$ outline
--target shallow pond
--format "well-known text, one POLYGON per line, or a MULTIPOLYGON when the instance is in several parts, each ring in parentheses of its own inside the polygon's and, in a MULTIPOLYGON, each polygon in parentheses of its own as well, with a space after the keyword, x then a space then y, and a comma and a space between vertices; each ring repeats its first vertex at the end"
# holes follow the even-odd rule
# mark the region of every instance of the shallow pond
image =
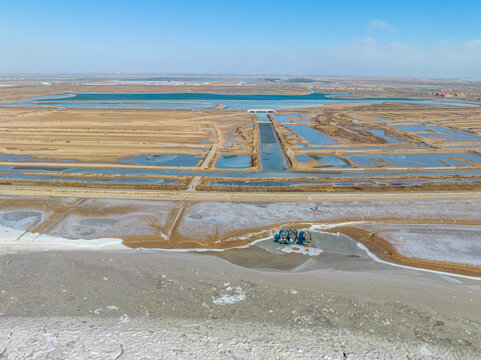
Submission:
POLYGON ((247 155, 226 155, 224 156, 223 156, 218 160, 216 164, 216 168, 227 169, 246 169, 250 167, 251 159, 251 157, 247 155))
POLYGON ((481 145, 463 145, 459 146, 459 145, 457 146, 445 146, 445 148, 454 149, 480 149, 481 147, 481 145))
POLYGON ((290 124, 294 121, 300 120, 301 119, 305 119, 305 117, 303 115, 299 114, 274 114, 273 116, 276 121, 282 124, 290 124))
POLYGON ((451 153, 447 154, 435 153, 429 154, 345 154, 344 156, 353 161, 361 166, 370 167, 390 167, 394 166, 405 167, 434 167, 457 166, 472 166, 468 163, 454 158, 462 158, 481 164, 481 156, 463 153, 451 153), (375 165, 376 162, 380 162, 382 161, 386 162, 393 165, 375 165))
POLYGON ((316 168, 332 167, 339 168, 347 168, 349 167, 344 161, 333 155, 321 155, 314 154, 310 155, 300 155, 296 156, 296 160, 300 162, 307 162, 313 160, 319 164, 319 165, 313 167, 316 168))
POLYGON ((58 182, 72 181, 86 183, 113 183, 136 184, 172 184, 176 182, 175 180, 158 178, 144 178, 140 177, 118 178, 108 178, 100 177, 96 178, 92 177, 64 177, 52 175, 53 176, 47 176, 27 175, 20 173, 13 173, 9 174, 4 174, 0 175, 1 178, 7 179, 20 180, 43 181, 60 181, 58 182))
MULTIPOLYGON (((425 149, 429 147, 425 146, 405 146, 381 147, 375 146, 367 147, 339 147, 323 146, 309 147, 305 146, 302 148, 298 150, 329 150, 333 151, 340 150, 350 150, 354 151, 359 150, 377 150, 381 151, 383 150, 404 149, 425 149)), ((468 146, 468 148, 472 148, 472 146, 468 146)))
POLYGON ((297 181, 295 180, 291 181, 287 180, 283 181, 251 181, 247 180, 243 181, 239 181, 210 181, 209 184, 213 186, 224 186, 228 187, 232 186, 245 187, 293 187, 315 185, 321 185, 332 184, 332 181, 327 180, 325 181, 308 180, 302 181, 297 181))
POLYGON ((351 128, 363 130, 371 133, 384 139, 388 141, 388 143, 403 143, 403 141, 401 141, 393 137, 389 136, 386 135, 384 130, 380 129, 373 129, 361 127, 354 126, 350 126, 347 128, 351 128))
POLYGON ((236 187, 293 187, 293 188, 305 186, 316 185, 351 186, 366 185, 382 185, 411 186, 424 184, 428 183, 433 184, 452 184, 458 182, 464 182, 481 183, 481 178, 457 179, 419 179, 415 180, 395 179, 361 179, 349 180, 336 179, 328 180, 306 180, 264 181, 251 180, 219 181, 210 181, 209 185, 215 186, 236 187))
POLYGON ((285 125, 307 141, 310 145, 334 145, 338 143, 324 134, 323 133, 305 125, 285 125))
POLYGON ((41 161, 45 162, 49 160, 47 160, 40 159, 30 156, 26 155, 22 155, 8 154, 0 153, 0 161, 5 162, 24 162, 41 161))
POLYGON ((462 132, 438 126, 416 125, 390 125, 393 127, 404 131, 416 133, 419 136, 427 138, 440 139, 448 141, 457 142, 481 142, 481 138, 474 135, 469 134, 462 132))
POLYGON ((197 155, 183 154, 168 154, 164 155, 138 155, 118 160, 117 163, 126 164, 144 165, 151 166, 160 166, 183 167, 194 167, 199 163, 200 159, 197 155))
MULTIPOLYGON (((127 178, 125 181, 155 182, 155 179, 141 178, 145 175, 172 176, 193 176, 235 178, 244 178, 246 182, 250 179, 262 178, 283 177, 288 176, 291 178, 333 178, 334 181, 342 181, 342 177, 356 178, 356 182, 373 177, 380 178, 393 176, 392 171, 387 171, 380 168, 376 171, 365 171, 345 172, 331 168, 326 168, 324 172, 314 173, 293 172, 288 170, 269 172, 264 171, 256 172, 203 171, 196 171, 188 169, 167 169, 159 167, 155 169, 109 168, 97 168, 93 167, 83 168, 55 167, 6 166, 0 166, 0 171, 6 173, 0 174, 0 178, 30 179, 30 177, 23 172, 52 174, 49 176, 38 176, 35 180, 53 180, 66 179, 54 176, 58 173, 79 174, 79 177, 72 177, 76 180, 82 178, 82 174, 98 174, 100 175, 109 174, 137 176, 131 180, 127 178)), ((395 176, 401 177, 428 176, 432 177, 437 176, 474 176, 481 177, 481 170, 476 169, 468 170, 446 168, 442 169, 399 171, 395 172, 395 176)))

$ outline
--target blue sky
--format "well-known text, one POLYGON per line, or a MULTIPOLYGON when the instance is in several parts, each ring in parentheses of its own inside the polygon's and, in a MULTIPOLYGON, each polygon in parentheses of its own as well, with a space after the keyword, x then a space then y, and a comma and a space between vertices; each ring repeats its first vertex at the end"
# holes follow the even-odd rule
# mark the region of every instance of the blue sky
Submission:
POLYGON ((202 1, 92 0, 77 1, 67 0, 1 0, 0 5, 0 73, 203 73, 246 74, 292 74, 464 78, 481 78, 481 0, 447 1, 441 0, 405 1, 324 1, 320 0, 272 1, 228 1, 206 0, 202 1))

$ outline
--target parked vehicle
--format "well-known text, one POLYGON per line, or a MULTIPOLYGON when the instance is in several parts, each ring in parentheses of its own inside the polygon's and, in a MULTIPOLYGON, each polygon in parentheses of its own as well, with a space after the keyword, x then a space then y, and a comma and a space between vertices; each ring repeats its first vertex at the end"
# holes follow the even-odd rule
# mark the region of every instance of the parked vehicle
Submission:
POLYGON ((308 246, 311 242, 311 233, 307 230, 299 232, 295 229, 281 229, 278 234, 274 235, 274 241, 275 243, 292 245, 293 244, 308 246))

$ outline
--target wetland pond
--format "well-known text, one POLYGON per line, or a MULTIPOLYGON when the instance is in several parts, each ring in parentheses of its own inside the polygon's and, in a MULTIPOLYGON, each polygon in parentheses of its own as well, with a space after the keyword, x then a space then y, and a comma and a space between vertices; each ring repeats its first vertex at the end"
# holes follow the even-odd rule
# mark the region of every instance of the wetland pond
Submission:
POLYGON ((291 124, 294 120, 297 124, 304 123, 297 120, 301 120, 306 119, 303 115, 299 114, 276 114, 272 115, 276 121, 282 124, 291 124))
POLYGON ((284 125, 296 133, 301 137, 305 139, 309 144, 314 145, 336 145, 337 143, 336 141, 330 138, 321 132, 310 127, 305 125, 284 125))
POLYGON ((460 166, 472 166, 470 163, 462 160, 463 159, 479 164, 481 164, 481 156, 467 153, 430 153, 428 154, 348 154, 342 155, 345 157, 361 166, 370 167, 390 167, 394 166, 403 167, 437 167, 460 166), (385 162, 389 164, 375 164, 378 163, 383 163, 385 162))
POLYGON ((296 156, 296 160, 302 163, 305 162, 314 161, 320 165, 314 165, 314 168, 335 167, 333 168, 347 168, 349 167, 344 161, 337 157, 333 155, 321 155, 314 154, 310 155, 300 155, 296 156))
POLYGON ((251 157, 247 155, 224 155, 218 160, 216 164, 216 168, 225 169, 246 169, 250 167, 251 161, 251 157))
POLYGON ((194 167, 199 163, 200 159, 197 155, 181 154, 167 154, 163 155, 137 155, 120 159, 116 163, 123 164, 130 164, 152 166, 160 166, 183 167, 194 167))
POLYGON ((430 126, 418 124, 416 125, 391 125, 392 127, 408 132, 412 132, 422 137, 449 141, 456 142, 481 142, 481 138, 470 134, 446 128, 439 126, 430 126))
POLYGON ((403 141, 401 141, 393 137, 386 135, 384 130, 380 129, 374 129, 361 127, 355 126, 348 126, 347 128, 363 130, 380 137, 388 141, 388 143, 403 143, 403 141))

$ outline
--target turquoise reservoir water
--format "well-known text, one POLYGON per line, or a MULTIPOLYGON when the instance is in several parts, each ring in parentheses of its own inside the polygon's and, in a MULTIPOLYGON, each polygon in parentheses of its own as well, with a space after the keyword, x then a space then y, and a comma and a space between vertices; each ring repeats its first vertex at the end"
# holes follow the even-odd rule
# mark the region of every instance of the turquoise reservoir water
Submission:
MULTIPOLYGON (((231 100, 242 101, 288 101, 292 100, 303 101, 332 100, 330 101, 345 100, 353 100, 352 98, 339 96, 333 98, 329 94, 313 93, 302 95, 278 94, 224 94, 202 93, 162 93, 158 94, 146 93, 138 94, 120 93, 116 94, 106 93, 81 93, 63 98, 56 98, 57 101, 149 101, 205 101, 231 100)), ((415 100, 410 98, 361 98, 360 100, 373 100, 394 101, 415 100)), ((51 101, 51 99, 45 99, 37 101, 51 101)))
POLYGON ((67 94, 63 98, 58 95, 42 98, 33 98, 27 101, 17 102, 27 105, 45 105, 63 108, 159 108, 176 109, 212 107, 216 104, 224 105, 225 109, 238 110, 243 110, 251 108, 260 108, 281 109, 318 106, 329 103, 368 103, 389 101, 396 102, 418 102, 423 100, 407 98, 379 98, 369 97, 357 99, 339 96, 333 97, 327 94, 315 93, 303 95, 273 94, 222 94, 200 93, 174 93, 152 94, 117 94, 95 93, 81 93, 79 94, 67 94))
POLYGON ((198 109, 208 107, 212 107, 217 104, 223 105, 226 109, 235 110, 244 110, 254 108, 284 109, 313 107, 333 103, 378 103, 389 102, 420 103, 427 105, 439 107, 454 107, 458 106, 471 107, 478 107, 479 105, 461 101, 443 100, 425 100, 409 98, 379 98, 375 97, 355 98, 347 96, 316 93, 301 95, 279 94, 229 94, 191 93, 133 94, 126 93, 122 94, 87 93, 72 94, 58 94, 41 98, 36 97, 20 101, 10 102, 6 106, 45 106, 61 108, 88 108, 111 109, 131 108, 190 109, 198 109))

